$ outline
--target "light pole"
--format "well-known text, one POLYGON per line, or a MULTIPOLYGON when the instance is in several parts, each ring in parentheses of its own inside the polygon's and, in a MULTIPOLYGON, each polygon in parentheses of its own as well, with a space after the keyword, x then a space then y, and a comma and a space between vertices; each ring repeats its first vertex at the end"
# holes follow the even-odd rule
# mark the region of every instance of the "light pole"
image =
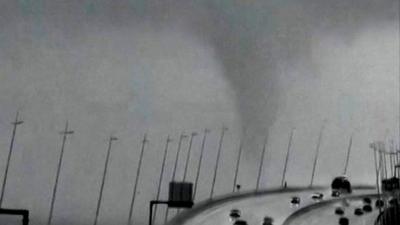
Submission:
POLYGON ((265 156, 267 141, 267 137, 265 137, 263 145, 262 153, 261 155, 259 167, 257 179, 256 188, 256 192, 258 191, 261 177, 262 173, 263 165, 265 156))
POLYGON ((105 180, 107 173, 109 161, 111 150, 113 140, 114 141, 118 140, 116 137, 112 136, 110 136, 108 146, 107 153, 105 161, 104 171, 103 173, 102 180, 100 188, 99 196, 98 200, 97 205, 95 216, 94 225, 97 225, 100 208, 102 199, 105 180))
POLYGON ((19 112, 17 111, 16 115, 15 120, 16 121, 12 122, 13 126, 13 129, 9 149, 6 166, 3 178, 2 188, 0 198, 0 207, 1 209, 4 197, 5 190, 7 179, 9 168, 10 163, 13 149, 16 133, 17 126, 23 123, 23 121, 21 120, 19 120, 19 112))
MULTIPOLYGON (((172 140, 173 139, 170 139, 169 135, 168 135, 165 146, 164 151, 163 159, 161 169, 158 185, 158 188, 156 197, 156 201, 158 201, 160 195, 162 182, 165 168, 165 164, 168 150, 169 144, 172 140)), ((156 217, 157 211, 157 205, 155 205, 153 219, 152 217, 153 224, 156 217)))
POLYGON ((292 146, 292 142, 295 128, 292 128, 289 139, 287 150, 285 161, 283 173, 281 183, 281 187, 286 187, 285 183, 286 181, 286 176, 288 164, 289 159, 290 155, 290 151, 292 146))
POLYGON ((241 157, 243 146, 243 140, 240 140, 239 146, 238 155, 236 163, 235 174, 233 183, 233 187, 232 192, 235 192, 235 189, 237 184, 237 180, 239 169, 241 157))
POLYGON ((194 184, 193 199, 195 199, 196 194, 197 190, 198 182, 201 168, 203 157, 205 146, 207 135, 207 134, 211 131, 206 128, 205 130, 204 128, 204 133, 201 146, 200 152, 200 156, 198 165, 197 169, 195 182, 194 184))
POLYGON ((135 180, 132 197, 129 211, 128 222, 128 223, 126 224, 131 225, 132 221, 133 210, 136 196, 138 183, 141 170, 142 163, 144 152, 145 147, 148 142, 147 135, 145 133, 142 141, 140 155, 138 165, 138 167, 135 180))
POLYGON ((321 142, 323 133, 325 126, 325 122, 324 122, 320 130, 318 139, 317 143, 316 150, 314 158, 312 173, 311 177, 310 186, 311 188, 313 185, 315 174, 315 172, 319 155, 321 142))
POLYGON ((55 203, 58 185, 59 177, 62 164, 63 160, 65 146, 66 144, 67 136, 70 135, 74 133, 74 131, 70 130, 69 129, 68 125, 68 121, 66 121, 65 128, 60 134, 63 136, 60 154, 57 168, 56 175, 55 184, 54 182, 52 197, 51 202, 49 215, 47 223, 47 225, 50 225, 52 221, 54 207, 54 203, 55 203))
MULTIPOLYGON (((172 181, 175 181, 176 176, 176 172, 179 159, 180 152, 181 150, 181 146, 183 139, 187 138, 187 135, 186 135, 182 133, 180 136, 177 149, 175 161, 173 170, 172 181)), ((169 213, 169 208, 167 208, 165 214, 164 221, 164 225, 167 222, 169 213)))
POLYGON ((212 199, 214 192, 215 184, 218 170, 220 159, 220 158, 222 147, 224 136, 227 129, 224 125, 221 130, 221 134, 218 148, 217 152, 216 165, 215 163, 214 174, 212 184, 210 195, 210 199, 212 199))

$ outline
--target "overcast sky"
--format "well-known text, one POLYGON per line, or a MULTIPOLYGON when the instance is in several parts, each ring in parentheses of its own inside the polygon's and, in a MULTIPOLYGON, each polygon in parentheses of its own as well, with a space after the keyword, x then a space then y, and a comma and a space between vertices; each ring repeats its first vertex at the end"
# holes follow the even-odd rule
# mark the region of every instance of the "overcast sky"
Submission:
MULTIPOLYGON (((31 209, 33 225, 42 224, 47 218, 61 139, 58 133, 67 119, 75 133, 68 139, 54 215, 54 224, 92 224, 109 134, 117 135, 120 139, 113 147, 99 224, 126 224, 142 136, 148 132, 150 142, 146 149, 134 216, 138 224, 146 224, 148 203, 155 195, 164 142, 169 133, 174 139, 169 152, 162 196, 166 198, 166 184, 170 178, 179 133, 200 132, 193 144, 193 155, 188 178, 193 181, 203 128, 212 129, 206 147, 205 164, 200 183, 199 200, 208 196, 221 125, 228 126, 216 190, 217 195, 230 192, 239 138, 244 140, 245 148, 239 180, 246 190, 253 188, 263 139, 268 136, 266 162, 263 172, 262 187, 279 186, 290 130, 295 127, 292 150, 287 178, 289 185, 308 185, 312 162, 320 127, 325 123, 316 183, 327 185, 333 177, 340 174, 350 136, 354 133, 353 152, 348 176, 356 183, 373 183, 371 160, 372 156, 368 144, 375 140, 397 139, 399 132, 399 10, 397 0, 354 0, 350 1, 312 0, 115 0, 111 1, 99 0, 22 0, 14 1, 0 0, 0 170, 4 168, 15 112, 19 110, 25 123, 19 127, 3 206, 31 209)), ((185 157, 188 144, 185 140, 181 160, 185 157)), ((180 161, 178 177, 182 177, 183 161, 180 161)))

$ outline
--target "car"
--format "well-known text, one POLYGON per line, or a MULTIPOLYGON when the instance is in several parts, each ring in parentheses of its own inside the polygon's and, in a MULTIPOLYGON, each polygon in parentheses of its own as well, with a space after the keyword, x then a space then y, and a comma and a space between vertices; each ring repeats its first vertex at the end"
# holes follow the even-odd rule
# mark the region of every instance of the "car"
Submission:
POLYGON ((345 217, 341 217, 339 220, 339 225, 349 225, 349 219, 345 217))
POLYGON ((273 218, 267 216, 265 217, 264 217, 262 225, 273 225, 273 220, 274 222, 273 218))
POLYGON ((342 207, 337 207, 335 210, 335 214, 338 215, 343 215, 344 213, 344 211, 342 207))
POLYGON ((300 200, 301 202, 300 197, 296 196, 295 196, 291 198, 291 203, 295 205, 296 205, 300 204, 300 200))
POLYGON ((233 225, 248 225, 248 223, 246 221, 242 220, 236 220, 233 225))
POLYGON ((363 198, 363 202, 367 204, 371 204, 372 200, 370 199, 372 198, 367 197, 363 198))
POLYGON ((230 216, 231 220, 235 220, 239 218, 240 218, 241 214, 240 210, 236 209, 232 209, 229 214, 229 218, 230 216))
POLYGON ((354 210, 354 214, 358 216, 360 216, 364 214, 363 210, 361 208, 357 208, 354 210))
POLYGON ((367 213, 372 212, 372 208, 370 204, 367 204, 363 206, 363 211, 367 213))
POLYGON ((314 200, 322 200, 324 196, 322 193, 317 192, 317 193, 312 194, 311 198, 314 200))
POLYGON ((331 184, 332 194, 333 197, 338 197, 337 192, 339 192, 339 195, 344 194, 348 194, 352 193, 352 187, 350 182, 347 177, 347 176, 342 175, 344 176, 339 176, 334 178, 331 184))

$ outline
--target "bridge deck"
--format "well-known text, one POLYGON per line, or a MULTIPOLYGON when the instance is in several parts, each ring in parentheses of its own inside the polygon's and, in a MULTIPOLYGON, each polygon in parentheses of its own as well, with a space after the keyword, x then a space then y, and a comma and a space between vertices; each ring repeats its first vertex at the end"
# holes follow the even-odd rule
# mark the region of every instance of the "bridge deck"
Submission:
POLYGON ((343 207, 345 211, 345 216, 349 217, 351 224, 358 224, 363 225, 372 224, 378 213, 374 207, 372 212, 359 216, 354 215, 355 208, 363 206, 362 198, 369 195, 374 201, 375 191, 372 189, 364 189, 366 188, 355 189, 351 197, 346 201, 338 199, 333 199, 330 195, 330 190, 327 188, 309 190, 303 189, 297 189, 281 191, 274 191, 255 194, 244 194, 241 196, 229 196, 215 201, 202 204, 175 217, 169 224, 182 225, 232 225, 233 223, 229 217, 229 214, 232 209, 240 209, 242 219, 253 225, 262 224, 264 216, 268 216, 274 218, 274 225, 318 225, 322 224, 327 225, 337 225, 340 217, 334 213, 335 208, 339 206, 343 207), (324 199, 320 201, 313 200, 311 197, 315 192, 324 193, 324 199), (300 197, 301 201, 298 206, 293 205, 289 202, 294 195, 300 197))

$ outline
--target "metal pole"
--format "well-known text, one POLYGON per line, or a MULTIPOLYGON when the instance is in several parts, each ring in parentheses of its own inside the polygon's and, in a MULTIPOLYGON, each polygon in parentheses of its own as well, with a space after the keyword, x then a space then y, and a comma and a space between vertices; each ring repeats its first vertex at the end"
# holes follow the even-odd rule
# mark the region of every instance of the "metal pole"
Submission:
POLYGON ((144 134, 144 136, 142 142, 141 150, 139 159, 137 172, 136 175, 135 182, 133 190, 133 193, 130 206, 128 221, 127 225, 131 225, 132 221, 133 209, 136 196, 137 188, 140 174, 142 162, 145 146, 147 142, 148 144, 147 134, 144 134))
POLYGON ((349 144, 348 146, 346 160, 343 174, 346 174, 347 172, 349 160, 351 151, 353 138, 353 133, 350 138, 349 144))
POLYGON ((100 188, 99 196, 98 200, 97 205, 95 216, 94 225, 97 225, 100 208, 102 199, 104 186, 108 168, 110 154, 111 152, 112 142, 118 140, 116 137, 110 136, 108 146, 105 162, 104 170, 103 173, 102 180, 100 188))
POLYGON ((220 160, 220 155, 221 153, 223 140, 225 132, 227 129, 224 125, 222 128, 219 144, 217 155, 216 164, 215 163, 214 174, 212 184, 210 195, 210 199, 212 199, 214 192, 215 185, 217 174, 219 164, 220 160))
MULTIPOLYGON (((165 146, 164 151, 163 159, 161 169, 158 185, 158 188, 156 198, 157 202, 159 200, 159 196, 160 196, 162 182, 165 168, 165 164, 168 150, 169 144, 172 140, 169 135, 168 135, 165 146)), ((154 224, 154 222, 156 217, 157 211, 157 205, 155 205, 153 217, 152 220, 154 224)))
MULTIPOLYGON (((381 197, 380 193, 379 176, 379 172, 381 164, 377 161, 377 155, 376 157, 377 151, 377 147, 375 143, 369 146, 373 147, 374 160, 376 176, 376 182, 378 198, 380 201, 381 197)), ((381 214, 381 207, 379 207, 379 210, 381 214)), ((379 155, 379 152, 378 153, 379 155)))
POLYGON ((317 144, 316 149, 314 160, 313 166, 311 179, 310 183, 310 187, 312 187, 314 181, 315 173, 316 168, 319 154, 321 141, 322 139, 322 135, 324 130, 325 124, 326 123, 324 123, 321 128, 319 135, 317 144))
POLYGON ((1 209, 4 197, 5 190, 7 179, 11 157, 13 149, 16 133, 17 126, 23 123, 23 121, 21 120, 19 120, 19 113, 18 110, 16 114, 15 121, 11 124, 13 124, 13 128, 10 145, 9 147, 9 151, 8 155, 7 160, 5 171, 3 178, 2 188, 1 192, 0 201, 0 207, 1 209))
POLYGON ((65 130, 62 132, 61 133, 63 136, 60 154, 56 173, 56 177, 54 185, 53 190, 52 196, 50 209, 47 225, 50 225, 52 220, 53 215, 54 205, 56 198, 57 191, 59 178, 60 173, 63 160, 65 146, 66 144, 67 136, 74 133, 74 131, 68 129, 68 121, 66 121, 65 130))
POLYGON ((380 151, 381 155, 381 161, 383 162, 384 170, 383 168, 384 174, 384 179, 387 179, 388 175, 387 177, 387 167, 386 158, 386 154, 384 150, 382 150, 380 151))
POLYGON ((292 128, 289 139, 288 144, 286 156, 285 161, 283 173, 281 183, 281 187, 285 187, 286 186, 285 184, 286 180, 286 176, 288 164, 290 153, 291 148, 292 144, 293 137, 295 128, 292 128))
MULTIPOLYGON (((181 150, 181 146, 183 139, 187 137, 188 136, 183 134, 183 132, 180 136, 178 144, 178 148, 177 149, 175 161, 173 170, 172 181, 175 181, 177 167, 179 159, 180 152, 181 150)), ((165 214, 164 221, 164 225, 167 222, 169 213, 169 208, 167 208, 165 214)))
POLYGON ((184 172, 183 181, 185 182, 187 174, 188 167, 191 154, 191 151, 193 139, 197 134, 196 132, 192 132, 191 135, 189 143, 189 145, 186 159, 184 172))
POLYGON ((177 166, 179 161, 179 157, 181 149, 181 146, 183 139, 187 137, 187 135, 181 134, 180 137, 177 150, 176 155, 174 166, 173 170, 172 181, 175 181, 176 176, 177 166))
POLYGON ((194 200, 197 192, 197 190, 198 182, 201 168, 205 146, 207 135, 210 131, 208 129, 204 129, 204 133, 201 146, 200 152, 200 156, 198 165, 197 169, 195 182, 194 185, 193 198, 194 200))
POLYGON ((258 191, 259 187, 259 185, 262 173, 263 165, 265 154, 267 142, 267 137, 265 137, 263 145, 262 153, 261 155, 259 167, 257 180, 256 185, 256 192, 258 191))
MULTIPOLYGON (((191 135, 189 143, 189 145, 186 159, 184 173, 183 178, 183 182, 187 181, 186 180, 187 172, 190 158, 191 152, 193 138, 198 134, 196 132, 192 132, 191 135)), ((178 213, 180 212, 180 209, 177 209, 178 213)))
POLYGON ((235 189, 237 184, 237 180, 239 169, 241 157, 243 146, 243 142, 241 139, 239 145, 238 157, 236 162, 235 177, 234 175, 233 187, 232 192, 235 192, 235 189))

